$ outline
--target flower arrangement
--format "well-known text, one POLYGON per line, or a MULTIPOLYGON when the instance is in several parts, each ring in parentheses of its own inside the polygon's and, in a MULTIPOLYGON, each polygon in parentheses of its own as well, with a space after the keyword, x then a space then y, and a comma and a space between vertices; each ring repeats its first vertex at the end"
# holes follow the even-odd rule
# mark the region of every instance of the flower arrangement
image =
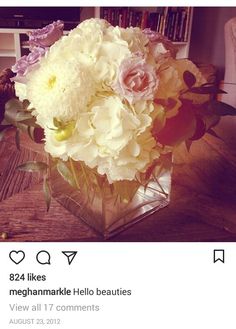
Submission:
MULTIPOLYGON (((18 117, 15 122, 43 129, 45 149, 54 159, 54 165, 65 180, 79 189, 83 180, 89 186, 102 189, 107 186, 118 194, 121 199, 130 201, 139 187, 148 185, 157 167, 161 165, 166 166, 175 147, 184 141, 189 149, 193 141, 202 137, 206 132, 216 136, 213 128, 219 121, 221 115, 235 115, 235 110, 230 106, 215 100, 213 96, 223 92, 205 80, 198 68, 189 59, 176 59, 177 48, 162 35, 149 29, 113 27, 103 19, 90 19, 81 23, 67 35, 63 35, 63 23, 59 21, 53 23, 44 28, 29 33, 30 53, 17 61, 13 68, 16 95, 21 103, 17 112, 18 117)), ((37 164, 28 164, 20 169, 37 170, 37 164)), ((13 103, 9 105, 6 112, 12 111, 13 103)))

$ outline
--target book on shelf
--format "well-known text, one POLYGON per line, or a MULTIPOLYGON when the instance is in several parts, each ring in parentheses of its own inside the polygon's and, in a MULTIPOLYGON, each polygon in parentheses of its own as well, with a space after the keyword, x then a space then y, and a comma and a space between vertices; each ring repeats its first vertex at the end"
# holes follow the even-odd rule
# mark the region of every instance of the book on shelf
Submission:
POLYGON ((135 26, 135 11, 132 9, 129 10, 129 11, 127 20, 128 24, 129 27, 134 26, 135 26))
POLYGON ((164 9, 163 16, 163 23, 162 30, 160 32, 161 34, 166 35, 167 35, 168 29, 168 25, 169 21, 170 11, 169 7, 165 7, 164 9))
POLYGON ((181 10, 181 16, 179 28, 179 32, 177 36, 177 41, 184 41, 185 32, 186 26, 186 19, 187 13, 184 9, 182 12, 181 10))
POLYGON ((147 27, 154 31, 156 31, 158 28, 159 21, 160 17, 160 13, 155 12, 151 12, 148 17, 147 27))
POLYGON ((191 17, 191 9, 190 7, 186 7, 187 16, 186 17, 186 24, 184 37, 184 41, 188 41, 189 32, 191 17))
POLYGON ((191 20, 192 8, 190 7, 161 7, 153 8, 153 11, 142 10, 144 11, 137 10, 133 7, 103 7, 101 10, 101 18, 105 19, 114 26, 118 25, 119 26, 124 28, 131 27, 139 27, 142 29, 149 28, 154 31, 156 31, 164 35, 171 40, 175 42, 187 42, 189 37, 189 32, 191 20))
POLYGON ((147 28, 148 22, 148 12, 146 11, 142 13, 141 22, 141 28, 142 30, 146 28, 147 28))

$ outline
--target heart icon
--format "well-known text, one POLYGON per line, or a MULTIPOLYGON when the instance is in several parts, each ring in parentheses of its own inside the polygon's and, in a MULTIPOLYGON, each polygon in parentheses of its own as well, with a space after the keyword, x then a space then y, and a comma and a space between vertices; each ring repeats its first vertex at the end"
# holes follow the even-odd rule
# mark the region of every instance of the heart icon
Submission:
POLYGON ((24 259, 25 258, 25 254, 24 251, 21 250, 17 251, 14 250, 10 252, 9 257, 16 265, 20 264, 24 259))

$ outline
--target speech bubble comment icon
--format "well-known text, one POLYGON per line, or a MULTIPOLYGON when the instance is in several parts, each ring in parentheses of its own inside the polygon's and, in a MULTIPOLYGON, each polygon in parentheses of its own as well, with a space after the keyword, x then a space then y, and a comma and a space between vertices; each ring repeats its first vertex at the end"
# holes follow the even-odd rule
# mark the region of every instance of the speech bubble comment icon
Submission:
POLYGON ((44 250, 42 250, 38 252, 36 256, 36 259, 39 264, 44 265, 51 265, 50 258, 51 260, 51 258, 50 254, 46 251, 44 250))

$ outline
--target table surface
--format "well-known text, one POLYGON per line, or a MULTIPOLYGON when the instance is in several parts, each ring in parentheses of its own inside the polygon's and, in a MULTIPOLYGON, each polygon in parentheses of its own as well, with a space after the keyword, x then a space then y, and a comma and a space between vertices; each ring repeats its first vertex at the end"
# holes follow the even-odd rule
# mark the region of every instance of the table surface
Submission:
MULTIPOLYGON (((193 143, 189 154, 184 146, 179 147, 175 155, 175 162, 172 179, 171 201, 169 206, 150 216, 110 239, 109 241, 144 241, 185 242, 236 241, 236 150, 228 146, 223 142, 209 135, 202 140, 193 143)), ((16 150, 14 135, 14 130, 10 130, 0 143, 0 232, 7 232, 8 239, 0 238, 1 242, 14 241, 68 241, 103 241, 102 237, 82 221, 63 208, 56 200, 52 200, 50 209, 47 213, 42 189, 42 179, 41 175, 22 172, 15 170, 18 165, 30 160, 45 161, 46 157, 42 145, 33 143, 27 136, 21 134, 21 151, 16 150)))

